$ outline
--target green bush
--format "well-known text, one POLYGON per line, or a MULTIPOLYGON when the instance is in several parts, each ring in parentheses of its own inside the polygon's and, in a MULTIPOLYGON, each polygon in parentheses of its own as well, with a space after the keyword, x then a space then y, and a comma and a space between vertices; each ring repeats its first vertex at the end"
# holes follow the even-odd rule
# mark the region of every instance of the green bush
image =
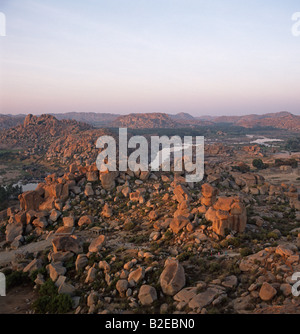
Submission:
POLYGON ((265 163, 261 160, 263 159, 254 159, 252 163, 253 167, 257 168, 259 170, 265 169, 269 166, 267 164, 263 164, 265 163))
POLYGON ((221 266, 220 264, 216 262, 212 262, 211 264, 210 262, 209 268, 210 269, 208 269, 210 273, 215 273, 221 270, 221 266))
POLYGON ((240 252, 241 256, 244 257, 248 256, 254 253, 252 251, 250 248, 246 247, 245 247, 241 249, 240 252))
POLYGON ((28 273, 25 273, 21 271, 15 271, 13 272, 12 272, 6 276, 6 286, 8 290, 14 287, 22 285, 23 283, 27 283, 29 282, 28 273))
POLYGON ((55 285, 53 281, 49 279, 40 287, 39 292, 39 297, 33 304, 33 308, 36 313, 43 314, 49 313, 52 314, 62 314, 66 313, 70 311, 72 307, 72 301, 69 295, 62 294, 58 294, 58 289, 55 285))
POLYGON ((278 240, 279 238, 278 234, 274 232, 270 232, 267 234, 267 238, 270 239, 278 240))
POLYGON ((29 277, 33 283, 37 277, 38 274, 47 275, 47 271, 46 268, 42 268, 40 269, 39 269, 32 271, 30 275, 29 276, 29 277))

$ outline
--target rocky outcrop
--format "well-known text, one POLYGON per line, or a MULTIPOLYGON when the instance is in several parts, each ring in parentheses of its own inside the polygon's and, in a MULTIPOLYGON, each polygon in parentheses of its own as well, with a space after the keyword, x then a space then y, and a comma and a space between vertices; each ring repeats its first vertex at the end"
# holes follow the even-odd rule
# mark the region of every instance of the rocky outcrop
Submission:
POLYGON ((40 192, 38 191, 27 191, 29 192, 25 192, 19 196, 20 205, 21 209, 26 211, 33 210, 35 211, 39 209, 39 205, 42 203, 43 199, 40 192))
POLYGON ((203 184, 201 188, 202 189, 202 193, 201 204, 208 207, 214 205, 215 201, 216 203, 216 198, 219 190, 213 187, 209 184, 203 184))
POLYGON ((209 208, 205 215, 205 218, 213 223, 212 227, 214 232, 221 236, 225 236, 226 230, 230 231, 231 230, 239 233, 243 233, 246 227, 247 221, 247 216, 246 209, 240 198, 232 198, 220 197, 217 201, 213 206, 209 208))
POLYGON ((4 144, 8 147, 22 146, 26 149, 33 149, 37 152, 45 152, 50 145, 59 137, 68 135, 72 133, 76 133, 93 128, 91 126, 86 124, 77 122, 73 120, 58 120, 54 117, 50 115, 40 115, 42 116, 27 115, 23 123, 13 128, 3 131, 0 136, 0 142, 4 144))

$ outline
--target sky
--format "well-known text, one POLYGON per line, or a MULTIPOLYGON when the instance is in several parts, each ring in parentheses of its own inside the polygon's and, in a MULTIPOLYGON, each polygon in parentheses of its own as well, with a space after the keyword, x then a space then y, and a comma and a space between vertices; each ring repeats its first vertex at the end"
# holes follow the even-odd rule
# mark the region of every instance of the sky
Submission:
POLYGON ((0 37, 0 114, 31 114, 77 112, 101 112, 118 114, 160 112, 173 114, 186 112, 195 116, 208 115, 241 115, 285 111, 300 115, 300 37, 292 35, 292 27, 298 22, 292 21, 293 14, 300 11, 300 1, 293 0, 149 0, 0 0, 0 11, 6 16, 6 37, 0 37))

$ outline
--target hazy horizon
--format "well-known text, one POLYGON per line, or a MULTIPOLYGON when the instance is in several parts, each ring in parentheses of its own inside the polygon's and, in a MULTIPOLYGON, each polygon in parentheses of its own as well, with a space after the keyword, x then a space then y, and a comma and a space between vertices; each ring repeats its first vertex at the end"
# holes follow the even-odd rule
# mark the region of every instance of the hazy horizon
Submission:
POLYGON ((253 1, 246 3, 235 0, 222 1, 182 0, 130 0, 126 1, 116 0, 59 1, 55 0, 0 0, 0 11, 6 15, 6 37, 0 37, 0 114, 35 114, 85 112, 123 114, 155 112, 173 114, 184 112, 196 116, 231 116, 272 113, 287 111, 294 114, 300 114, 299 78, 300 74, 300 37, 292 36, 292 15, 300 10, 299 2, 294 0, 282 1, 253 1))
MULTIPOLYGON (((38 113, 20 113, 16 114, 8 113, 0 113, 0 115, 12 116, 13 117, 22 116, 26 116, 30 114, 34 115, 35 116, 39 116, 47 114, 48 115, 57 115, 78 114, 109 114, 119 116, 123 116, 135 114, 153 114, 158 112, 153 112, 143 113, 141 112, 124 114, 126 113, 120 113, 92 112, 80 112, 72 111, 70 112, 66 112, 58 113, 54 112, 44 113, 36 112, 38 113)), ((259 115, 276 114, 284 112, 289 112, 287 111, 278 111, 280 112, 263 113, 259 113, 239 114, 214 114, 216 115, 201 114, 193 115, 189 113, 186 113, 196 118, 209 118, 209 117, 213 118, 224 117, 224 116, 233 117, 244 116, 259 115)), ((173 113, 165 113, 161 113, 164 114, 175 116, 179 114, 185 113, 185 112, 173 113)), ((299 117, 300 113, 290 113, 299 117)))

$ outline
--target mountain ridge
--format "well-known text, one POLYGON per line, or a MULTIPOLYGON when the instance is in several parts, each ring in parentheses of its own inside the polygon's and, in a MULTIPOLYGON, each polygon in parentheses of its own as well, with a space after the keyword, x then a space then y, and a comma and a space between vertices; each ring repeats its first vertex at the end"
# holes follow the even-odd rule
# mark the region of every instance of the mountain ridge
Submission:
MULTIPOLYGON (((257 114, 253 114, 237 116, 194 116, 184 112, 176 114, 158 113, 135 113, 124 115, 108 113, 85 113, 75 112, 56 114, 52 113, 48 114, 59 121, 75 121, 87 124, 95 128, 110 127, 147 128, 174 128, 200 126, 211 126, 221 124, 225 124, 247 128, 260 127, 271 127, 275 128, 300 131, 300 116, 285 111, 275 113, 257 114)), ((18 115, 4 115, 0 114, 0 131, 4 131, 21 125, 27 116, 22 114, 18 115)))

